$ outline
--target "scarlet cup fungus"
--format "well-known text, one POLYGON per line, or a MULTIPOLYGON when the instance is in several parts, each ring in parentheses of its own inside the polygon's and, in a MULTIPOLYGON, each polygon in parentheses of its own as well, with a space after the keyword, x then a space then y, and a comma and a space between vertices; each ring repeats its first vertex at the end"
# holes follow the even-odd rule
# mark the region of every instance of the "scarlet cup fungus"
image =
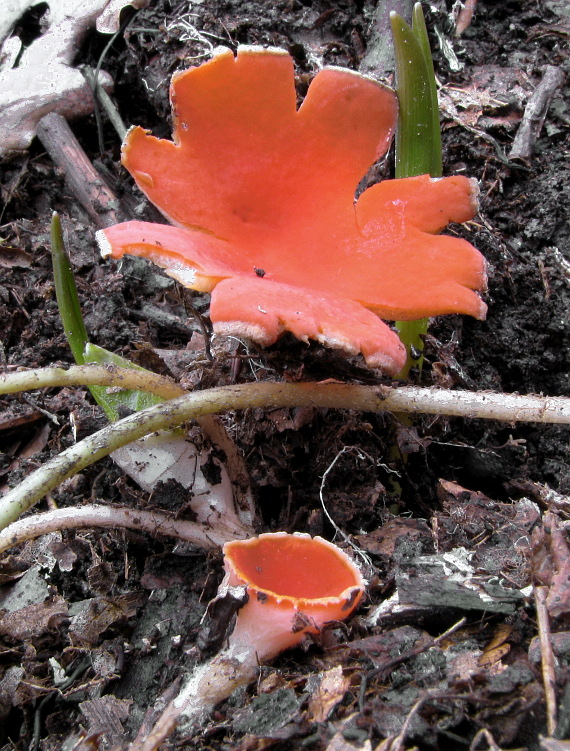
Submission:
POLYGON ((345 553, 336 546, 319 537, 313 538, 306 534, 265 533, 255 538, 231 541, 223 546, 226 574, 219 591, 220 597, 231 591, 246 595, 246 601, 237 614, 235 626, 224 649, 208 662, 200 666, 188 680, 176 698, 170 703, 153 729, 140 745, 135 745, 136 751, 149 751, 156 748, 174 728, 179 717, 183 716, 188 723, 197 721, 216 704, 229 696, 237 687, 254 679, 260 663, 271 659, 285 649, 299 644, 307 634, 317 634, 326 623, 346 619, 355 609, 363 596, 365 583, 358 568, 345 553))
POLYGON ((284 650, 300 643, 307 633, 317 634, 325 623, 347 619, 359 603, 364 591, 364 582, 359 570, 347 555, 336 546, 321 538, 298 533, 294 534, 280 532, 264 534, 247 540, 235 540, 224 544, 225 586, 246 586, 248 600, 239 611, 235 627, 229 641, 231 650, 253 650, 260 661, 268 660, 284 650))
POLYGON ((210 315, 216 333, 247 337, 263 345, 272 344, 285 329, 304 341, 311 337, 353 355, 361 351, 369 365, 396 374, 405 362, 405 351, 396 333, 378 318, 405 320, 450 313, 465 313, 483 319, 487 308, 476 293, 486 287, 485 261, 479 252, 465 240, 437 234, 451 222, 463 222, 473 217, 477 207, 476 182, 460 176, 432 180, 428 175, 381 182, 364 191, 355 203, 355 189, 370 165, 387 151, 397 121, 397 100, 393 92, 375 81, 343 68, 325 68, 316 75, 301 106, 297 110, 293 60, 284 50, 240 47, 236 56, 224 49, 203 65, 174 75, 171 88, 174 123, 173 141, 155 138, 139 127, 131 128, 124 142, 122 160, 139 187, 176 227, 135 221, 113 226, 97 233, 103 254, 119 258, 125 253, 148 257, 188 287, 212 293, 210 315))

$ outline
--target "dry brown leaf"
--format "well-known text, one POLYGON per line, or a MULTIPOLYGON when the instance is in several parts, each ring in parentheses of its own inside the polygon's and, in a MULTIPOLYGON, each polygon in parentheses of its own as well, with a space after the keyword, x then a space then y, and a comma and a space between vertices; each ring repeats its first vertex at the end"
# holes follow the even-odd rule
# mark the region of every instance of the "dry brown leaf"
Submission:
POLYGON ((39 636, 57 627, 68 614, 67 604, 63 597, 57 596, 52 600, 40 603, 36 603, 12 612, 6 613, 0 617, 0 635, 9 637, 15 640, 22 641, 39 636))
POLYGON ((544 527, 547 533, 546 540, 549 546, 554 568, 549 585, 549 591, 547 599, 547 606, 550 616, 556 618, 570 612, 570 548, 566 539, 566 533, 561 527, 558 519, 554 514, 546 513, 544 527))
POLYGON ((377 634, 345 644, 339 645, 341 649, 349 648, 351 652, 358 651, 371 661, 374 667, 382 669, 394 664, 395 656, 400 656, 413 650, 422 650, 427 649, 434 643, 434 639, 426 632, 409 625, 395 628, 383 633, 377 634))
POLYGON ((0 266, 7 268, 18 267, 23 268, 27 268, 31 266, 33 259, 32 255, 21 249, 10 245, 0 244, 0 266))
POLYGON ((490 666, 498 663, 505 656, 510 652, 510 644, 503 644, 501 646, 486 650, 481 656, 478 661, 479 666, 490 666))
POLYGON ((496 125, 520 122, 522 115, 522 110, 532 90, 532 86, 526 73, 518 68, 506 68, 499 66, 485 65, 474 69, 471 83, 462 87, 454 86, 444 86, 439 93, 440 109, 451 119, 460 124, 470 128, 482 127, 484 123, 480 120, 485 116, 496 125))
POLYGON ((308 713, 310 721, 315 722, 325 722, 333 710, 343 699, 350 685, 350 678, 343 676, 343 671, 341 666, 337 666, 325 672, 320 678, 320 681, 309 702, 308 709, 308 713))
POLYGON ((481 655, 480 650, 473 650, 465 652, 461 652, 450 660, 448 668, 448 678, 449 684, 457 688, 464 686, 468 686, 480 679, 485 674, 479 663, 481 655))
POLYGON ((405 537, 410 543, 421 541, 425 543, 431 542, 431 531, 426 521, 418 519, 395 517, 379 528, 365 535, 356 536, 357 543, 367 552, 374 555, 380 555, 393 556, 398 540, 405 537))
POLYGON ((70 638, 74 644, 93 644, 97 642, 104 631, 117 622, 134 616, 138 607, 144 602, 144 596, 136 593, 112 598, 95 598, 79 603, 80 611, 73 616, 69 629, 70 638))
POLYGON ((498 625, 489 643, 484 650, 478 662, 479 666, 490 666, 500 661, 504 656, 510 652, 510 645, 506 643, 512 634, 513 628, 509 623, 503 623, 498 625))

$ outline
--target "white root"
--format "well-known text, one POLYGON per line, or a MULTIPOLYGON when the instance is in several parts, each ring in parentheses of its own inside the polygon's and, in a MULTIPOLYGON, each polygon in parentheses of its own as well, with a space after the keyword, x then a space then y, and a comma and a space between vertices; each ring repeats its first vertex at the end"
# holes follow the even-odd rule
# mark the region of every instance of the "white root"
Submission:
MULTIPOLYGON (((123 446, 155 431, 172 429, 191 419, 198 419, 231 409, 309 406, 377 412, 383 411, 437 414, 498 420, 570 424, 570 399, 559 397, 524 396, 481 392, 467 392, 411 387, 392 388, 383 386, 371 387, 331 383, 253 383, 244 385, 220 387, 185 395, 136 413, 101 430, 66 450, 40 467, 0 500, 0 528, 7 526, 60 483, 96 461, 123 446)), ((115 369, 112 377, 121 378, 121 386, 130 388, 129 374, 137 371, 115 369)), ((0 393, 15 390, 8 375, 0 378, 0 393)), ((90 379, 85 378, 84 383, 94 384, 98 381, 92 370, 90 379)), ((100 368, 107 378, 102 385, 110 385, 109 370, 100 368)))
POLYGON ((0 554, 11 547, 42 535, 61 530, 89 527, 98 528, 126 528, 148 533, 155 536, 168 536, 192 543, 205 549, 216 549, 231 540, 246 538, 253 534, 253 529, 240 525, 237 521, 217 517, 209 523, 201 523, 178 519, 161 512, 93 504, 82 506, 56 509, 26 517, 11 524, 0 532, 0 554))

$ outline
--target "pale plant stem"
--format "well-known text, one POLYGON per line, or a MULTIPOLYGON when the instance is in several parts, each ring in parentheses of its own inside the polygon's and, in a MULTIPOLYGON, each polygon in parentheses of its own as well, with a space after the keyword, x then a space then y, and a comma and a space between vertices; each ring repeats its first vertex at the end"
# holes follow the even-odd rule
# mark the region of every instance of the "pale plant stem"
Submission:
POLYGON ((145 391, 166 399, 171 399, 187 393, 181 386, 168 378, 146 371, 116 367, 112 365, 107 366, 95 365, 79 365, 67 368, 53 367, 29 370, 20 370, 13 372, 0 374, 0 394, 7 394, 33 390, 41 388, 69 386, 95 385, 145 391))
MULTIPOLYGON (((484 392, 454 391, 445 389, 408 386, 365 386, 331 383, 257 383, 223 387, 188 394, 180 386, 169 379, 155 374, 112 366, 84 365, 67 368, 49 368, 0 374, 0 395, 47 387, 97 385, 142 390, 170 399, 186 394, 191 402, 187 407, 199 418, 230 409, 238 409, 252 406, 269 407, 308 405, 380 411, 433 414, 505 421, 570 424, 570 398, 484 392), (231 400, 234 394, 240 403, 231 400), (193 407, 195 398, 199 403, 193 407)), ((184 415, 184 420, 192 418, 184 415)))
MULTIPOLYGON (((188 394, 189 392, 171 379, 146 371, 118 367, 113 365, 80 365, 67 368, 54 367, 0 374, 0 395, 51 387, 99 385, 109 387, 145 391, 167 400, 188 394)), ((225 467, 232 485, 235 498, 236 511, 244 524, 252 524, 255 514, 255 508, 247 471, 243 458, 238 448, 229 435, 220 419, 213 413, 194 418, 211 442, 225 454, 225 467)))
POLYGON ((160 512, 121 507, 92 504, 52 510, 19 519, 0 532, 0 554, 11 547, 44 534, 65 529, 85 527, 104 528, 127 528, 145 532, 155 536, 160 535, 172 537, 192 543, 205 549, 217 549, 227 542, 239 538, 246 538, 254 534, 254 529, 234 523, 229 519, 216 517, 211 524, 193 522, 173 517, 160 512))
MULTIPOLYGON (((210 389, 181 396, 129 416, 89 436, 42 465, 0 500, 0 528, 4 528, 64 480, 124 445, 156 431, 172 429, 189 420, 224 411, 260 407, 267 408, 307 406, 377 412, 401 412, 438 414, 509 421, 570 423, 570 399, 561 398, 511 395, 481 392, 456 392, 440 389, 409 387, 364 386, 329 383, 252 383, 210 389)), ((133 387, 128 375, 136 371, 116 369, 112 373, 105 368, 99 368, 99 374, 106 373, 104 385, 121 385, 127 388, 133 387), (112 374, 122 379, 121 383, 111 382, 112 374)), ((88 380, 83 372, 85 385, 102 384, 94 373, 88 380)), ((39 388, 39 378, 32 384, 28 383, 24 388, 39 388)), ((0 394, 4 383, 5 393, 7 376, 0 378, 0 394)), ((60 385, 52 380, 50 386, 60 385)))
POLYGON ((541 651, 541 664, 547 714, 547 730, 548 736, 552 737, 556 729, 557 721, 556 668, 556 659, 554 655, 547 602, 548 594, 548 586, 534 586, 534 597, 537 616, 538 628, 541 651))

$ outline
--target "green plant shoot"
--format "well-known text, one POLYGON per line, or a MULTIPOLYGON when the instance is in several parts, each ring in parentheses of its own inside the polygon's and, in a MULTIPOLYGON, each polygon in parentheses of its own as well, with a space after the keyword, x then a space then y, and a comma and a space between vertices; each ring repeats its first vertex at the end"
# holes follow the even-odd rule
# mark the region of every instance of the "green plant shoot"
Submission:
MULTIPOLYGON (((426 26, 421 3, 416 3, 413 9, 411 28, 402 17, 393 12, 390 17, 395 50, 397 93, 400 105, 398 129, 396 136, 396 154, 395 173, 396 179, 426 174, 439 178, 442 174, 442 152, 436 82, 426 26)), ((421 369, 423 361, 423 339, 428 327, 428 318, 412 321, 397 321, 396 327, 407 351, 407 362, 399 375, 399 379, 406 379, 412 366, 417 366, 421 369)))
MULTIPOLYGON (((79 365, 94 363, 101 365, 112 365, 149 372, 137 365, 105 349, 90 343, 84 321, 71 265, 65 247, 59 215, 54 212, 51 225, 51 248, 53 263, 56 298, 65 333, 75 361, 79 365)), ((121 408, 130 411, 139 411, 163 401, 158 396, 142 391, 108 389, 102 386, 89 386, 90 391, 97 404, 101 406, 110 422, 118 420, 121 416, 121 408)))

